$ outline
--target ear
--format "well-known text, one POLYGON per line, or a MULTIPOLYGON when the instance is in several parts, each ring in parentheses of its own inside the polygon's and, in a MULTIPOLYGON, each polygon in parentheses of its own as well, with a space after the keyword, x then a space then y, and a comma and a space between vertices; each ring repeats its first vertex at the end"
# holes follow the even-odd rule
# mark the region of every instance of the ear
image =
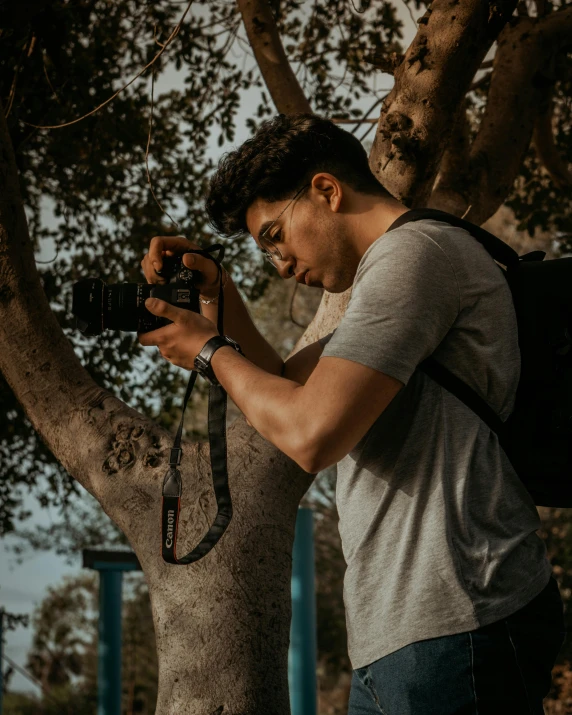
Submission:
POLYGON ((326 201, 329 207, 332 212, 339 212, 343 196, 343 187, 341 182, 331 173, 321 172, 314 175, 311 182, 311 188, 316 194, 319 199, 326 201))

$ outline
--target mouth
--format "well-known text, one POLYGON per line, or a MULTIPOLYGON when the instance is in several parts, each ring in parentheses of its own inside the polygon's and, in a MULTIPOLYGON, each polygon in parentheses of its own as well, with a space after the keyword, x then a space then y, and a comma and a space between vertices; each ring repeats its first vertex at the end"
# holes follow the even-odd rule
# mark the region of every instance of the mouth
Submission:
POLYGON ((307 282, 305 281, 307 274, 308 276, 308 271, 300 273, 296 277, 296 281, 300 284, 307 282))

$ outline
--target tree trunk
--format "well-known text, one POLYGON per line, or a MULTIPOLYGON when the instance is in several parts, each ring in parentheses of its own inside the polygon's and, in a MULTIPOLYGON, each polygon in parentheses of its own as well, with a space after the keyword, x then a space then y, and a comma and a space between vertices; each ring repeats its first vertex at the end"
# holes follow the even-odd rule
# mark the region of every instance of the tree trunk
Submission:
MULTIPOLYGON (((184 567, 164 564, 160 548, 161 487, 172 436, 95 384, 80 363, 50 309, 39 281, 19 190, 15 164, 3 112, 0 107, 0 368, 33 424, 58 460, 97 500, 126 535, 142 564, 151 597, 159 660, 159 686, 157 712, 161 715, 201 715, 215 713, 287 715, 288 711, 287 655, 289 642, 291 555, 297 507, 312 478, 239 418, 228 430, 228 471, 236 516, 214 551, 198 563, 184 567)), ((217 510, 210 481, 209 444, 186 444, 181 468, 184 486, 179 548, 185 553, 201 538, 217 510)))

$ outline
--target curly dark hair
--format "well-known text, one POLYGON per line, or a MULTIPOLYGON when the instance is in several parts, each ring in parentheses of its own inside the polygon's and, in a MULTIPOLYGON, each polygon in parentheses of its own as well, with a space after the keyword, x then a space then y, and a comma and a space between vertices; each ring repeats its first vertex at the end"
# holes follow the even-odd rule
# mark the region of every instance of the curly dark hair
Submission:
POLYGON ((357 191, 372 195, 391 196, 370 170, 367 153, 358 139, 331 121, 309 113, 280 114, 262 123, 255 135, 243 143, 239 148, 223 155, 211 180, 206 200, 206 208, 210 224, 218 234, 229 237, 240 235, 248 231, 246 220, 247 209, 258 198, 268 201, 278 201, 290 198, 303 186, 310 183, 313 176, 322 171, 330 173, 357 191))

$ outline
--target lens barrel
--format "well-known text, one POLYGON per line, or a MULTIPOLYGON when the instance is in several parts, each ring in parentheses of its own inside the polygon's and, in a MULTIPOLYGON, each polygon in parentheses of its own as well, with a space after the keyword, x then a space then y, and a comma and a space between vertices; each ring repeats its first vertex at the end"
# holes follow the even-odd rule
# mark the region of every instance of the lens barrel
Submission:
POLYGON ((155 297, 165 301, 176 307, 200 313, 199 292, 194 286, 194 273, 183 268, 181 258, 175 264, 175 280, 165 285, 157 285, 142 283, 129 283, 106 285, 101 279, 95 278, 83 279, 73 285, 72 313, 76 316, 76 325, 85 335, 99 335, 105 329, 143 333, 155 330, 171 323, 168 319, 155 316, 145 308, 145 300, 149 297, 155 297))
POLYGON ((89 278, 79 281, 73 285, 72 300, 72 312, 76 319, 76 327, 82 332, 87 335, 100 335, 104 327, 102 321, 102 305, 104 292, 106 288, 105 284, 101 279, 95 278, 89 278))

